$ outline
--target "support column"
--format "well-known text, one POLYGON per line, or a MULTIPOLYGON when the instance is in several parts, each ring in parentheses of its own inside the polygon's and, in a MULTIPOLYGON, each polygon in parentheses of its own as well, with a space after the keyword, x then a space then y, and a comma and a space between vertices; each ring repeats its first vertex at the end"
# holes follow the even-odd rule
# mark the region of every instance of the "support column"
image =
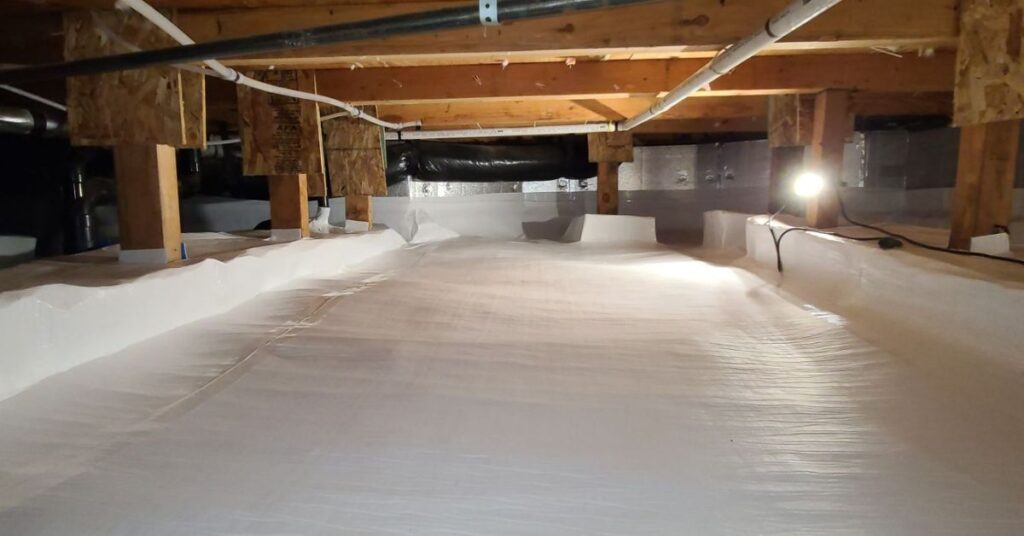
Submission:
POLYGON ((805 147, 811 144, 814 119, 815 97, 812 95, 786 94, 768 96, 768 139, 771 150, 771 157, 769 183, 769 212, 774 213, 782 209, 789 199, 788 188, 791 182, 804 166, 805 147))
POLYGON ((119 258, 123 262, 146 263, 165 263, 181 260, 181 237, 175 152, 175 148, 165 145, 141 145, 121 144, 114 147, 114 162, 117 187, 119 228, 121 253, 119 258))
POLYGON ((817 95, 816 99, 809 168, 818 173, 825 179, 826 185, 819 196, 808 200, 806 211, 807 225, 816 228, 829 228, 838 226, 839 216, 838 191, 842 174, 844 148, 847 138, 852 132, 852 120, 849 107, 849 92, 839 90, 827 90, 817 95))
POLYGON ((588 135, 588 154, 590 162, 598 164, 598 214, 618 214, 618 170, 621 162, 633 162, 633 144, 632 135, 627 132, 611 132, 609 133, 597 133, 588 135))
POLYGON ((598 165, 598 199, 597 210, 598 214, 618 214, 618 171, 620 164, 619 162, 600 162, 598 165))
POLYGON ((368 227, 372 226, 373 218, 373 212, 372 207, 373 197, 369 195, 351 193, 345 196, 346 204, 346 220, 365 222, 368 227))
POLYGON ((960 145, 957 179, 952 207, 950 247, 960 249, 970 249, 971 238, 996 233, 999 227, 1007 227, 1012 216, 1012 204, 1020 137, 1020 122, 1015 120, 961 127, 960 145))
POLYGON ((971 238, 997 232, 998 227, 1007 226, 1012 214, 1012 195, 1019 150, 1020 122, 1024 117, 1024 98, 1020 90, 1020 81, 1024 73, 1024 51, 1022 36, 1022 16, 1024 5, 1021 1, 962 0, 961 4, 960 39, 958 48, 957 79, 954 94, 954 125, 961 127, 958 171, 951 216, 950 248, 970 249, 971 238))
POLYGON ((287 174, 283 175, 272 175, 267 178, 269 187, 272 236, 275 240, 298 240, 309 236, 309 225, 307 183, 307 178, 305 174, 287 174))
POLYGON ((793 180, 803 168, 805 159, 805 146, 799 146, 771 147, 770 162, 769 191, 769 213, 776 213, 786 205, 790 195, 788 189, 793 180))

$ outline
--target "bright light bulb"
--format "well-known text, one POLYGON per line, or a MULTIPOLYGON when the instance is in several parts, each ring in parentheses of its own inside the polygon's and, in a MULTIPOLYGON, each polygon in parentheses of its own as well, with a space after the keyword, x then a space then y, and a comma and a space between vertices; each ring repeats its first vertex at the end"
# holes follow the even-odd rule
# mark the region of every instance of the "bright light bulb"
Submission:
POLYGON ((807 198, 818 196, 825 187, 825 179, 819 174, 811 172, 805 172, 797 177, 793 185, 794 191, 798 197, 807 198))

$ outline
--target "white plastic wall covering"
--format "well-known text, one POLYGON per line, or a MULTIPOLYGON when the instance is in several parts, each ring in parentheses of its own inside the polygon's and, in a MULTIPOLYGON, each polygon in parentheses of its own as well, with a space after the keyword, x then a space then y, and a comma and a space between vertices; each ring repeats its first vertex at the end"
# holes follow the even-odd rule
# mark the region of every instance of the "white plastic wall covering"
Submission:
POLYGON ((456 129, 392 132, 386 132, 385 137, 386 141, 407 140, 463 139, 468 138, 493 137, 537 136, 554 135, 579 134, 606 132, 611 132, 615 130, 614 123, 587 123, 585 124, 555 125, 528 127, 496 128, 456 129))
POLYGON ((628 131, 662 114, 757 54, 764 49, 840 2, 842 0, 795 0, 783 11, 768 21, 763 29, 741 41, 734 44, 725 49, 700 70, 670 92, 646 111, 617 124, 618 131, 628 131))
MULTIPOLYGON (((343 109, 353 117, 361 119, 385 128, 398 130, 419 126, 421 122, 417 121, 398 123, 384 121, 364 112, 351 104, 335 99, 312 93, 298 91, 269 84, 255 80, 240 73, 216 60, 206 60, 205 64, 223 79, 269 93, 328 104, 343 109)), ((183 45, 191 45, 195 43, 188 35, 158 11, 142 0, 117 0, 116 7, 123 9, 127 8, 133 10, 148 20, 183 45)))

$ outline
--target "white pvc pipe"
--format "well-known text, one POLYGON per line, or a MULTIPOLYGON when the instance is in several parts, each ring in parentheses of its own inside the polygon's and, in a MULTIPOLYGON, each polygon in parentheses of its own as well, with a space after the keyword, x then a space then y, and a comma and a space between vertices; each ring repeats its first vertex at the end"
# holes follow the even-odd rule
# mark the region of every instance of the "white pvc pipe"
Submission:
POLYGON ((660 115, 707 86, 712 82, 731 71, 741 64, 825 11, 838 4, 841 0, 794 0, 787 8, 768 21, 763 29, 747 38, 728 47, 695 74, 672 90, 649 109, 616 125, 619 131, 630 130, 660 115))
MULTIPOLYGON (((388 129, 399 130, 422 125, 420 121, 397 123, 384 121, 364 112, 351 104, 335 99, 316 94, 284 88, 256 80, 242 74, 216 60, 205 60, 205 64, 222 78, 258 90, 274 94, 318 102, 338 107, 346 111, 350 116, 361 119, 388 129)), ((191 38, 171 21, 143 0, 117 0, 116 6, 120 8, 130 8, 165 32, 180 44, 186 45, 196 44, 191 38)))
POLYGON ((61 111, 66 112, 67 108, 66 106, 46 98, 6 84, 0 84, 0 88, 23 97, 46 105, 61 111))
POLYGON ((479 138, 529 136, 565 135, 570 134, 582 134, 602 132, 611 132, 616 129, 612 123, 592 123, 588 124, 557 125, 528 127, 498 128, 454 129, 393 132, 386 132, 385 139, 389 141, 400 140, 429 140, 479 138))

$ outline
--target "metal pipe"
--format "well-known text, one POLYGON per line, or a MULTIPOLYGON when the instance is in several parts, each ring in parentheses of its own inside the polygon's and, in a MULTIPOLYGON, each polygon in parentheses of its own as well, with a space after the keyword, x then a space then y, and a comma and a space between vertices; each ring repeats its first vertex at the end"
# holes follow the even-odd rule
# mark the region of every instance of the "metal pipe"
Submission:
MULTIPOLYGON (((479 6, 473 5, 361 21, 259 35, 170 48, 100 57, 75 61, 0 71, 0 83, 13 83, 54 79, 180 63, 188 63, 218 58, 234 57, 259 53, 421 33, 480 25, 479 6)), ((499 0, 498 5, 499 23, 585 10, 589 10, 645 3, 653 0, 499 0)))
POLYGON ((52 137, 66 134, 66 123, 48 115, 28 109, 4 106, 0 108, 0 133, 26 135, 34 135, 52 137))
POLYGON ((764 27, 758 32, 728 47, 695 74, 671 91, 646 111, 617 124, 617 129, 621 131, 630 130, 660 115, 729 72, 761 51, 840 2, 842 0, 794 0, 786 9, 767 21, 764 27))

